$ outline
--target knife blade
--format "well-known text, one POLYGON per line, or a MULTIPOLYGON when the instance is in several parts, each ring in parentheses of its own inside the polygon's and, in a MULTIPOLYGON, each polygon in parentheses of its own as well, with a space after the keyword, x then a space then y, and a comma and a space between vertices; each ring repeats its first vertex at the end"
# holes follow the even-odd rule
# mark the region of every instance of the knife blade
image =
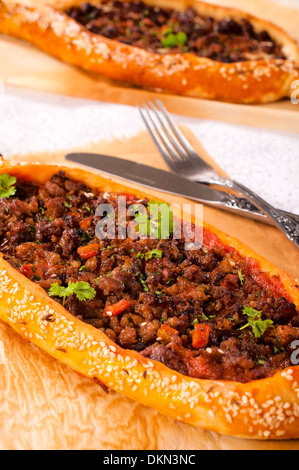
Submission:
POLYGON ((66 160, 97 170, 109 175, 131 182, 137 183, 148 188, 179 196, 182 196, 203 204, 220 209, 258 221, 273 225, 272 221, 245 199, 220 191, 199 183, 190 181, 173 173, 136 162, 117 157, 91 153, 70 153, 65 156, 66 160))

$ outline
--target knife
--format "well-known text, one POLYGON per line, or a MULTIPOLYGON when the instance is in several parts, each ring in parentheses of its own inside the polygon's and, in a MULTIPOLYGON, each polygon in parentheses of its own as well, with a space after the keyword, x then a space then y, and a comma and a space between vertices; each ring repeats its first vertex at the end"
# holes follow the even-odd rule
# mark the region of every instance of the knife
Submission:
MULTIPOLYGON (((121 179, 136 183, 151 189, 158 190, 163 192, 188 198, 200 203, 208 205, 215 208, 220 209, 258 221, 263 222, 270 225, 274 225, 271 220, 244 198, 240 198, 228 193, 216 190, 202 184, 190 181, 173 173, 136 162, 120 158, 100 154, 88 153, 70 153, 65 156, 66 160, 98 170, 106 174, 114 176, 121 179)), ((299 221, 299 216, 288 213, 287 214, 299 221)))

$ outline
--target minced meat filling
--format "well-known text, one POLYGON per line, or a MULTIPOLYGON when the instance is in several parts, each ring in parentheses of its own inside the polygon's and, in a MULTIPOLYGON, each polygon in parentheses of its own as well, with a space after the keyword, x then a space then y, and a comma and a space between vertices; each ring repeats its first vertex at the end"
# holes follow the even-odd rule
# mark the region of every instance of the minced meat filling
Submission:
POLYGON ((96 34, 157 53, 179 53, 191 52, 199 56, 226 63, 254 60, 275 58, 286 59, 281 48, 267 31, 256 32, 252 24, 244 18, 237 21, 229 16, 219 21, 209 17, 200 16, 193 8, 189 8, 184 11, 178 11, 157 6, 151 6, 141 1, 128 1, 128 2, 105 0, 99 5, 95 6, 89 3, 85 3, 80 6, 74 6, 65 11, 70 16, 84 26, 90 31, 96 34))
MULTIPOLYGON (((74 293, 65 297, 54 296, 71 314, 101 330, 116 343, 125 348, 136 350, 144 356, 162 362, 167 366, 184 374, 197 378, 220 379, 245 382, 270 376, 280 369, 290 366, 291 342, 299 337, 299 317, 295 306, 284 297, 263 287, 253 279, 247 261, 234 252, 219 247, 192 251, 185 250, 184 240, 124 239, 99 240, 95 235, 95 226, 100 219, 94 213, 100 203, 109 203, 117 208, 117 194, 109 194, 89 188, 67 178, 61 171, 43 186, 20 181, 15 182, 15 195, 0 199, 0 251, 10 264, 49 293, 54 285, 64 287, 82 281, 88 284, 94 291, 93 297, 81 300, 74 293), (247 312, 259 312, 260 321, 249 325, 247 312)), ((136 201, 135 196, 127 196, 128 205, 136 201)))

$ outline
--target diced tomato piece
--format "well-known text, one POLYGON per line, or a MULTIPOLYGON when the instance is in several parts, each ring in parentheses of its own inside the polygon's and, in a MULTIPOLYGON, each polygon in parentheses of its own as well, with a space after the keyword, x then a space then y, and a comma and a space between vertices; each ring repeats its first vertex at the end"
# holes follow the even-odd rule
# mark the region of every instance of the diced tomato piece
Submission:
POLYGON ((35 267, 34 265, 33 270, 35 275, 42 278, 43 276, 43 272, 41 268, 42 267, 35 267))
POLYGON ((115 316, 121 313, 125 310, 130 307, 130 302, 124 299, 106 308, 104 312, 104 316, 115 316))
POLYGON ((209 338, 211 329, 209 325, 203 324, 195 324, 195 327, 192 333, 192 344, 193 348, 197 349, 206 347, 207 346, 209 342, 209 338))
POLYGON ((80 226, 82 230, 87 230, 90 226, 92 221, 92 217, 88 217, 80 221, 80 226))
POLYGON ((80 247, 79 247, 77 251, 80 257, 84 258, 82 259, 87 259, 97 255, 99 250, 99 244, 95 243, 84 246, 80 247))
POLYGON ((34 273, 31 266, 33 265, 29 264, 25 264, 27 265, 23 265, 20 270, 22 274, 29 278, 32 278, 34 274, 34 273))
POLYGON ((27 277, 31 279, 34 275, 38 278, 42 278, 43 277, 43 273, 41 268, 37 266, 30 264, 26 264, 21 267, 20 272, 27 277))
POLYGON ((167 325, 163 324, 159 329, 157 333, 158 337, 159 337, 164 340, 169 342, 173 336, 175 336, 179 335, 179 332, 175 329, 167 325))
POLYGON ((72 208, 71 209, 71 215, 77 217, 75 218, 80 219, 81 215, 76 209, 72 208))

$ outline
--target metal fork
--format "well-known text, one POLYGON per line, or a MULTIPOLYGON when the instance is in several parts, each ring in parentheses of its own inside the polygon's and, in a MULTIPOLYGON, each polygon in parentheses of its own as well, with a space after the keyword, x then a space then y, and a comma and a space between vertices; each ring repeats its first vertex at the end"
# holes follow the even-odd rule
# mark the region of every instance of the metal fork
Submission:
POLYGON ((192 181, 208 184, 216 185, 228 189, 244 196, 255 209, 257 208, 272 220, 273 224, 278 227, 297 248, 299 248, 299 216, 277 209, 256 194, 248 188, 241 184, 231 179, 220 177, 211 166, 208 165, 196 152, 176 125, 173 120, 160 101, 156 100, 155 105, 149 101, 149 106, 145 104, 138 108, 148 130, 165 162, 172 171, 192 181))

